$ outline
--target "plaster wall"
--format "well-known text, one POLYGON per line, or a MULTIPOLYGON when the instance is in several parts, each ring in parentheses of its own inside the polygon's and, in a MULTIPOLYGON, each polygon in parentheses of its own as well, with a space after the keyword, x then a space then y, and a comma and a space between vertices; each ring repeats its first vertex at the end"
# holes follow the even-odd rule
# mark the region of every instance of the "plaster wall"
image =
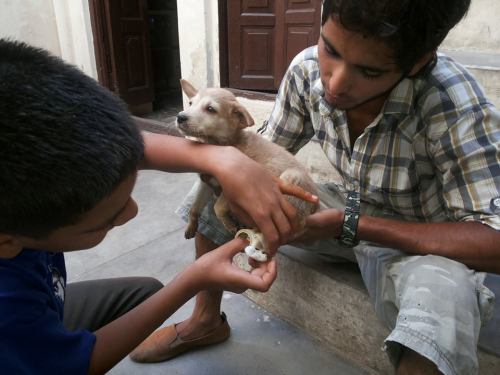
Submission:
POLYGON ((181 69, 182 78, 186 79, 192 83, 195 87, 200 88, 211 86, 220 86, 219 60, 218 15, 218 8, 217 1, 209 0, 183 0, 177 2, 181 69))
POLYGON ((496 0, 472 0, 470 9, 465 18, 450 32, 443 45, 444 49, 476 51, 491 53, 500 53, 500 29, 499 25, 500 15, 500 1, 496 0))
POLYGON ((97 79, 97 75, 90 19, 88 0, 32 0, 28 1, 10 0, 0 0, 0 37, 6 37, 25 42, 31 45, 42 48, 78 67, 90 76, 97 79))
POLYGON ((8 0, 0 0, 0 37, 22 41, 35 46, 46 49, 57 56, 61 56, 61 49, 59 43, 59 37, 52 0, 36 0, 30 1, 8 0))

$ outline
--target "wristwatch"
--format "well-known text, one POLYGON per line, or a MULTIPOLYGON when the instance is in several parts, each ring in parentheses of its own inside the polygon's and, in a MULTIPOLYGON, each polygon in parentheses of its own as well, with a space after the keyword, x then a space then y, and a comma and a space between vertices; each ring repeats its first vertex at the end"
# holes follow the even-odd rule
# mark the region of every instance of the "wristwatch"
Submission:
POLYGON ((359 192, 355 191, 349 191, 347 196, 345 208, 342 232, 339 238, 339 242, 346 247, 352 247, 356 246, 359 242, 356 237, 357 235, 357 230, 360 212, 360 197, 359 192))

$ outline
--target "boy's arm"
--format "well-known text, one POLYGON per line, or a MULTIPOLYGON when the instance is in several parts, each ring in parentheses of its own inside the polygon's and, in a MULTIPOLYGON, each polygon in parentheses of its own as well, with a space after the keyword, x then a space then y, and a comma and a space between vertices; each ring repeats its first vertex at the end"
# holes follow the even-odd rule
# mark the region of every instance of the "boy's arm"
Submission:
POLYGON ((241 239, 235 239, 200 258, 181 273, 177 277, 155 294, 126 314, 96 331, 95 334, 97 339, 92 353, 89 374, 102 374, 110 369, 123 358, 180 307, 199 291, 209 289, 228 290, 240 293, 249 288, 261 291, 267 291, 276 277, 276 264, 274 260, 260 265, 249 273, 242 270, 232 263, 232 258, 246 246, 247 242, 241 239))
MULTIPOLYGON (((425 255, 431 254, 450 258, 465 264, 471 268, 481 271, 500 273, 500 231, 478 222, 453 222, 423 223, 400 221, 369 216, 361 215, 359 219, 357 234, 357 239, 376 243, 385 246, 402 250, 410 254, 425 255)), ((337 209, 328 209, 309 216, 306 223, 308 230, 306 236, 302 237, 302 241, 324 238, 339 237, 342 230, 343 212, 337 209)))
POLYGON ((257 226, 264 235, 269 244, 271 250, 276 249, 281 244, 286 242, 299 224, 295 209, 285 198, 272 175, 262 166, 246 156, 233 147, 229 146, 217 146, 192 142, 182 138, 150 133, 144 133, 145 151, 144 159, 140 166, 141 169, 154 169, 172 172, 195 172, 207 174, 215 177, 221 186, 225 196, 231 204, 231 209, 236 216, 247 225, 257 226))

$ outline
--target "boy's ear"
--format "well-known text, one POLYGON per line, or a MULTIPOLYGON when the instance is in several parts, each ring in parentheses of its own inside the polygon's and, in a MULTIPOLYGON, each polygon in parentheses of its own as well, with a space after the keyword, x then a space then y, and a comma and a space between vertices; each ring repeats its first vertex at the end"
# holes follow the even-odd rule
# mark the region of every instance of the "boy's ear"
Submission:
POLYGON ((13 258, 19 254, 22 251, 23 247, 20 241, 15 237, 11 235, 3 234, 0 233, 0 258, 13 258))
POLYGON ((180 79, 180 83, 183 91, 186 95, 189 99, 190 98, 194 97, 197 93, 196 87, 195 89, 193 85, 191 85, 187 80, 183 79, 180 79))
POLYGON ((422 57, 413 67, 408 75, 410 77, 411 77, 420 72, 420 71, 424 66, 430 62, 430 61, 434 56, 436 52, 436 51, 432 50, 434 51, 429 52, 422 57))
POLYGON ((254 125, 254 120, 250 114, 244 106, 239 103, 239 102, 235 101, 233 107, 233 114, 237 115, 239 120, 239 124, 241 128, 245 128, 254 125))

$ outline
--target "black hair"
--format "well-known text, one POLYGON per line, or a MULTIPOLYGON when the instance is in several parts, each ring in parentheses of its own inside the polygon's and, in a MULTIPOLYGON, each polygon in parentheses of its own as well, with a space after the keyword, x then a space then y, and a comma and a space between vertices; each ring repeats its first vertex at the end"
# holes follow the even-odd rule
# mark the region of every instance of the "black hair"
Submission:
POLYGON ((378 39, 386 43, 395 53, 394 58, 402 71, 408 71, 427 54, 435 51, 445 38, 450 30, 464 17, 470 7, 470 0, 323 0, 322 17, 322 26, 331 17, 335 17, 345 29, 378 39))
POLYGON ((41 49, 16 41, 0 39, 0 233, 28 236, 35 238, 44 237, 55 229, 76 222, 81 215, 89 210, 115 190, 117 186, 136 170, 144 151, 143 140, 125 105, 120 99, 75 67, 41 49))

